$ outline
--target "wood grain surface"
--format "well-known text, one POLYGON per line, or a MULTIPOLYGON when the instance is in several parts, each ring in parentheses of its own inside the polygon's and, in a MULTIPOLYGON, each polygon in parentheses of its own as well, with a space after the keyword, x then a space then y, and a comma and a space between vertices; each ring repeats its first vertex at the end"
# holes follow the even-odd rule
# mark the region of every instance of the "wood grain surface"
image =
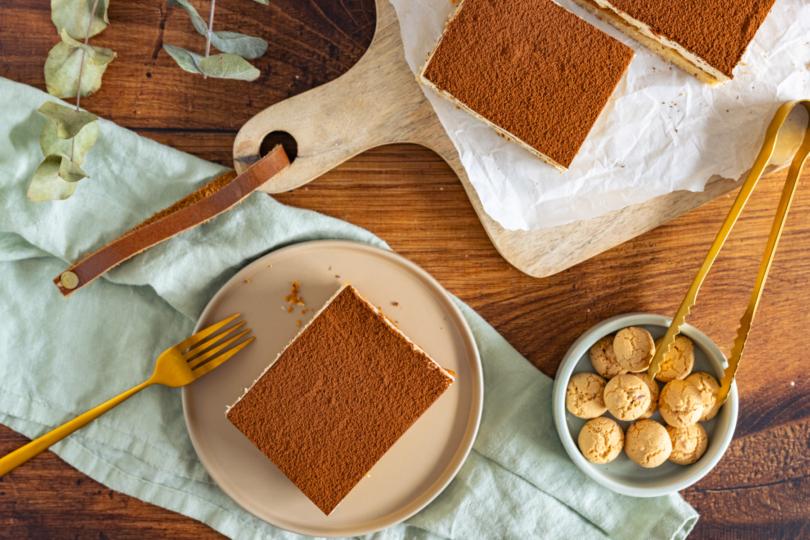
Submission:
MULTIPOLYGON (((455 174, 434 152, 414 145, 391 145, 361 154, 310 184, 275 198, 287 204, 319 211, 363 226, 386 240, 392 248, 432 273, 447 289, 472 306, 541 371, 552 377, 565 351, 583 331, 606 317, 632 311, 674 314, 733 199, 727 195, 669 223, 548 279, 532 279, 506 263, 493 248, 455 174)), ((180 71, 161 49, 162 41, 199 50, 203 46, 182 11, 169 9, 158 0, 112 1, 109 28, 93 42, 114 48, 119 55, 107 71, 101 91, 82 102, 88 109, 150 138, 210 160, 230 165, 234 135, 245 121, 267 106, 338 77, 358 60, 371 40, 375 17, 373 0, 273 0, 268 7, 244 0, 218 3, 216 27, 261 35, 270 42, 269 52, 255 63, 264 73, 256 83, 205 80, 180 71)), ((796 197, 738 376, 741 403, 739 426, 728 453, 713 472, 682 495, 702 514, 693 538, 744 539, 808 538, 810 534, 810 385, 806 358, 810 345, 810 189, 802 185, 796 197)), ((63 539, 223 538, 203 524, 107 489, 47 453, 0 480, 0 538, 63 539)), ((689 320, 728 351, 751 290, 784 174, 764 179, 701 292, 699 304, 689 320)), ((4 0, 0 4, 0 76, 45 89, 42 68, 47 52, 58 40, 46 1, 4 0)), ((0 426, 0 455, 22 445, 27 439, 0 426)), ((192 0, 201 11, 207 11, 206 2, 192 0)))

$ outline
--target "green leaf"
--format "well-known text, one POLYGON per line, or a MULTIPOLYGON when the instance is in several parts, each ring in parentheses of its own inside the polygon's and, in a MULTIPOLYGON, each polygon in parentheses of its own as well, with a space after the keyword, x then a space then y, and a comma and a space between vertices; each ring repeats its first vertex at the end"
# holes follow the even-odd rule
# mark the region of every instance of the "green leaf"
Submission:
POLYGON ((45 102, 37 111, 57 123, 57 134, 59 138, 68 139, 75 137, 86 125, 97 120, 98 116, 86 111, 77 111, 75 108, 62 105, 52 102, 45 102))
POLYGON ((60 174, 60 170, 65 159, 69 160, 66 156, 59 154, 53 154, 46 157, 36 170, 28 190, 27 197, 31 200, 37 202, 42 202, 68 199, 75 191, 78 183, 66 181, 60 174))
POLYGON ((262 39, 235 32, 220 31, 212 34, 211 44, 219 50, 228 53, 232 53, 247 59, 254 59, 263 55, 269 45, 262 39))
POLYGON ((71 161, 69 157, 65 155, 61 155, 61 161, 59 169, 59 176, 67 182, 74 183, 88 176, 79 166, 71 161))
POLYGON ((269 5, 269 0, 253 0, 256 2, 263 5, 269 5))
MULTIPOLYGON (((267 43, 262 39, 235 32, 220 31, 222 32, 213 32, 211 38, 211 43, 222 52, 231 53, 247 58, 253 59, 262 56, 267 48, 267 43)), ((205 21, 199 14, 195 8, 186 0, 166 0, 167 5, 182 8, 189 14, 192 24, 198 33, 206 37, 208 32, 208 27, 205 21)))
MULTIPOLYGON (((51 0, 51 18, 58 31, 66 29, 68 34, 75 39, 84 40, 87 33, 87 28, 91 18, 91 11, 95 0, 51 0)), ((109 0, 99 0, 90 30, 90 37, 97 35, 106 28, 109 23, 107 12, 109 0)))
POLYGON ((46 88, 51 95, 60 98, 76 98, 79 73, 81 64, 83 64, 81 83, 81 96, 85 97, 95 92, 100 88, 103 74, 107 68, 106 64, 98 65, 87 54, 83 55, 81 49, 69 47, 64 41, 55 45, 49 53, 45 65, 45 74, 46 88))
POLYGON ((166 5, 174 7, 181 7, 189 14, 192 23, 195 29, 202 35, 206 35, 208 28, 206 23, 193 6, 186 0, 166 0, 166 5))
POLYGON ((63 29, 61 33, 61 39, 67 46, 73 49, 77 48, 80 49, 93 60, 94 64, 98 66, 103 66, 110 62, 117 56, 115 52, 108 48, 91 46, 78 41, 68 35, 66 29, 63 29))
POLYGON ((98 123, 94 121, 84 126, 75 137, 68 139, 63 139, 58 136, 57 131, 57 122, 53 120, 49 120, 42 129, 39 140, 43 155, 60 154, 70 156, 72 151, 73 161, 76 165, 83 165, 85 155, 95 143, 98 137, 99 131, 98 123))
POLYGON ((257 79, 261 72, 250 64, 242 57, 227 53, 222 54, 214 55, 202 59, 199 63, 199 67, 203 74, 215 78, 232 79, 250 81, 257 79))
POLYGON ((177 63, 181 68, 188 72, 198 74, 203 74, 199 67, 199 64, 203 57, 197 54, 182 48, 164 43, 163 48, 177 63))

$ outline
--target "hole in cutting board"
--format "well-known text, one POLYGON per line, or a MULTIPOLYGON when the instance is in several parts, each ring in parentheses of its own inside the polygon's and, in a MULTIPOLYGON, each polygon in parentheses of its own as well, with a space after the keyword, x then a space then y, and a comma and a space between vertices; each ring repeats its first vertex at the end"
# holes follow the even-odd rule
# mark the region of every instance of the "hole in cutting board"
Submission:
POLYGON ((293 136, 286 132, 282 131, 273 131, 265 136, 260 146, 260 153, 261 157, 266 156, 275 146, 280 144, 284 149, 291 164, 297 156, 297 151, 298 149, 297 142, 293 136))

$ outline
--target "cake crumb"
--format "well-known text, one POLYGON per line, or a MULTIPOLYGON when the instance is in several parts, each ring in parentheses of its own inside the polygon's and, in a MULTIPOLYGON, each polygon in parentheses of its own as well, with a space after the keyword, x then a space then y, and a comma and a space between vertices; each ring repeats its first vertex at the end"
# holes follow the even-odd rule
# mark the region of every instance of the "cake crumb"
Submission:
POLYGON ((294 306, 290 306, 287 308, 287 312, 290 313, 292 312, 294 308, 292 307, 294 306))
POLYGON ((250 284, 251 283, 250 279, 245 279, 244 281, 246 284, 250 284))
POLYGON ((297 320, 296 325, 298 327, 302 326, 301 325, 301 320, 297 320))
POLYGON ((340 275, 334 275, 336 276, 334 277, 339 279, 340 277, 340 275))
POLYGON ((304 314, 306 314, 307 310, 308 309, 304 308, 301 313, 304 314))
MULTIPOLYGON (((299 294, 300 282, 292 282, 291 293, 284 298, 288 303, 293 304, 301 305, 301 306, 305 305, 303 298, 299 294)), ((291 306, 289 311, 293 311, 291 306)))
POLYGON ((392 302, 392 305, 396 307, 397 306, 400 304, 397 302, 392 302))

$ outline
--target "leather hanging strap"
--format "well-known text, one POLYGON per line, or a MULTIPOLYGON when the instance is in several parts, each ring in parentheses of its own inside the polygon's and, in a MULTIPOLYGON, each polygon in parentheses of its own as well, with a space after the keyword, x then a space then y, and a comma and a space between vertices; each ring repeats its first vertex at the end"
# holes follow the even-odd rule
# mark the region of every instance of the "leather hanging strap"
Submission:
POLYGON ((289 161, 282 147, 277 145, 269 154, 238 176, 231 170, 130 230, 97 251, 76 262, 53 280, 63 296, 67 297, 117 265, 139 253, 175 235, 208 221, 238 203, 263 184, 288 166, 289 161))

